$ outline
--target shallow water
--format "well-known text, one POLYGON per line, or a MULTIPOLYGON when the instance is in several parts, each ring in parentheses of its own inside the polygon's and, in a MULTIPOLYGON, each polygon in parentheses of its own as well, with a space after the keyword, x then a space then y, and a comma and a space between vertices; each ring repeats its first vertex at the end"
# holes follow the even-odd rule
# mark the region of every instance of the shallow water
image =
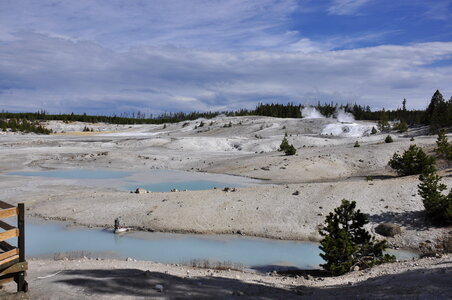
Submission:
MULTIPOLYGON (((109 252, 121 257, 129 257, 139 260, 146 260, 164 263, 188 263, 193 260, 208 260, 212 262, 228 262, 234 265, 241 265, 258 270, 265 271, 276 269, 287 269, 291 268, 310 269, 318 268, 323 262, 319 255, 320 251, 317 244, 309 242, 276 240, 243 236, 219 235, 172 234, 143 232, 120 235, 116 235, 108 230, 76 228, 67 228, 61 223, 56 222, 42 223, 26 223, 26 244, 27 256, 37 256, 56 253, 80 251, 95 253, 102 252, 109 252)), ((408 259, 415 256, 412 252, 404 251, 394 251, 399 259, 408 259)))
POLYGON ((34 177, 45 177, 55 180, 59 179, 64 180, 69 180, 68 184, 79 184, 91 186, 98 186, 115 188, 119 190, 134 190, 137 188, 143 188, 155 192, 167 192, 173 189, 184 190, 206 190, 214 188, 235 187, 242 187, 260 184, 260 181, 237 176, 170 170, 159 170, 127 171, 104 169, 66 169, 64 170, 32 171, 26 171, 10 172, 6 175, 30 177, 32 181, 34 177))

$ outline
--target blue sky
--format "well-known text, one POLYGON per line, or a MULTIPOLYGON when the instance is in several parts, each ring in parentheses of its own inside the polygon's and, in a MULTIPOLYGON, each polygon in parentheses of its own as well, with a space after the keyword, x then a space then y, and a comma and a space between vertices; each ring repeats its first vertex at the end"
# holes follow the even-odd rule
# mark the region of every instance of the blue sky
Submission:
POLYGON ((452 95, 452 0, 299 0, 210 0, 177 1, 173 0, 48 1, 0 0, 0 109, 11 111, 34 111, 42 109, 55 113, 78 112, 107 114, 138 111, 157 114, 161 112, 252 108, 259 102, 292 102, 304 104, 323 102, 355 102, 375 108, 398 108, 405 97, 409 108, 424 108, 437 88, 448 100, 452 95))

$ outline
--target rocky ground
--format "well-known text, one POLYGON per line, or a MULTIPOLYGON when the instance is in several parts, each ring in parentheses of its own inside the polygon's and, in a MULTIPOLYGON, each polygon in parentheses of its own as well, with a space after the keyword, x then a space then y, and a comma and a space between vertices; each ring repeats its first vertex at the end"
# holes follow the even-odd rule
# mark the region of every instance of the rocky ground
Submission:
MULTIPOLYGON (((401 233, 387 240, 395 247, 414 249, 425 252, 442 251, 452 228, 437 228, 426 220, 421 199, 417 194, 418 176, 399 177, 386 166, 395 151, 401 152, 414 143, 431 152, 437 137, 426 135, 422 128, 412 129, 406 134, 392 133, 394 143, 384 144, 385 134, 355 136, 356 126, 351 129, 333 119, 283 119, 259 117, 219 117, 211 120, 183 122, 175 124, 119 126, 115 125, 51 122, 45 125, 58 133, 50 136, 26 135, 8 133, 0 135, 0 195, 2 200, 14 203, 25 201, 28 215, 68 221, 68 223, 89 226, 112 227, 114 218, 121 216, 127 226, 143 230, 207 233, 234 233, 286 239, 318 240, 318 226, 323 223, 325 216, 344 198, 357 201, 358 208, 369 215, 370 222, 368 229, 374 232, 378 223, 389 222, 401 226, 401 233), (12 171, 30 171, 69 168, 96 168, 122 170, 172 169, 236 175, 265 180, 265 184, 237 189, 234 193, 217 190, 136 194, 106 186, 90 187, 75 181, 43 178, 28 178, 6 175, 12 171), (277 149, 285 133, 298 150, 296 156, 285 156, 277 149), (340 135, 320 134, 331 124, 342 130, 340 135), (94 129, 92 133, 79 132, 86 126, 94 129), (362 147, 352 147, 357 140, 362 147)), ((356 282, 346 276, 305 283, 305 280, 244 273, 234 280, 235 273, 224 272, 217 281, 200 274, 200 281, 182 275, 185 269, 145 262, 98 261, 88 260, 63 262, 31 261, 30 278, 65 270, 49 280, 35 280, 56 291, 61 287, 61 298, 71 298, 76 290, 86 296, 124 297, 127 291, 131 297, 181 298, 193 291, 193 298, 207 297, 228 281, 232 284, 215 298, 229 298, 235 290, 246 293, 247 275, 264 281, 250 286, 257 298, 291 298, 300 294, 314 298, 332 297, 343 292, 360 298, 372 286, 398 282, 401 296, 427 298, 428 294, 413 288, 407 283, 438 278, 450 271, 449 256, 439 259, 384 265, 357 275, 356 282), (160 294, 154 290, 159 277, 169 289, 160 294), (145 268, 137 265, 149 266, 151 277, 141 277, 145 268), (144 283, 130 284, 133 277, 144 278, 144 283), (103 281, 98 290, 94 283, 99 280, 103 281), (121 291, 119 287, 123 279, 126 283, 121 291), (422 263, 422 268, 413 265, 422 263)), ((426 292, 441 298, 451 292, 443 280, 433 280, 426 292)), ((447 186, 452 186, 452 169, 445 164, 441 173, 447 186)), ((373 123, 357 122, 359 128, 372 128, 373 123)), ((389 290, 381 295, 375 293, 375 298, 390 297, 389 290)), ((38 292, 40 288, 36 287, 35 294, 49 300, 38 292)))

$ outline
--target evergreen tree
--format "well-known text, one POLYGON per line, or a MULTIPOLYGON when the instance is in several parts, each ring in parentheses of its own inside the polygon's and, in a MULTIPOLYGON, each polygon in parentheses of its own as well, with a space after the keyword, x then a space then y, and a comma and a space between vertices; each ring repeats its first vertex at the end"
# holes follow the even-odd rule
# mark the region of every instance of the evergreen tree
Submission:
POLYGON ((389 162, 389 166, 397 171, 400 175, 409 175, 420 174, 429 170, 433 170, 436 168, 434 166, 435 160, 433 157, 429 156, 420 148, 415 145, 411 145, 408 150, 404 151, 402 156, 397 153, 395 153, 389 162))
POLYGON ((379 130, 382 132, 389 132, 390 130, 390 126, 388 121, 389 119, 388 112, 387 112, 383 109, 380 114, 380 115, 378 123, 379 130))
POLYGON ((444 99, 442 94, 437 90, 432 97, 431 101, 426 110, 424 118, 424 123, 430 125, 431 130, 437 130, 444 126, 450 125, 448 122, 449 116, 447 115, 449 108, 448 109, 449 104, 444 99))
POLYGON ((374 135, 378 133, 377 129, 374 127, 372 127, 371 134, 374 135))
POLYGON ((286 137, 284 137, 282 141, 278 150, 278 151, 282 151, 287 155, 292 155, 296 154, 296 149, 291 143, 290 145, 286 137))
POLYGON ((448 195, 444 195, 442 192, 447 189, 446 185, 440 183, 441 177, 433 170, 429 170, 418 177, 421 182, 418 186, 418 193, 422 198, 425 209, 427 214, 434 222, 442 224, 452 224, 452 188, 448 195))
POLYGON ((392 137, 390 136, 392 135, 387 135, 387 137, 385 139, 385 143, 392 143, 393 141, 392 137))
POLYGON ((444 129, 440 129, 438 133, 438 137, 436 143, 437 144, 437 148, 435 148, 435 152, 436 152, 438 156, 443 157, 448 160, 452 160, 452 144, 449 143, 446 134, 446 130, 444 129))
POLYGON ((364 229, 364 225, 368 223, 367 217, 359 210, 355 210, 356 206, 356 202, 343 199, 341 205, 326 217, 325 226, 318 231, 323 238, 320 242, 320 249, 324 252, 319 255, 324 259, 326 263, 320 266, 334 275, 340 275, 349 271, 355 266, 362 268, 370 267, 370 266, 395 259, 394 257, 383 253, 387 246, 386 241, 376 242, 374 238, 364 229))

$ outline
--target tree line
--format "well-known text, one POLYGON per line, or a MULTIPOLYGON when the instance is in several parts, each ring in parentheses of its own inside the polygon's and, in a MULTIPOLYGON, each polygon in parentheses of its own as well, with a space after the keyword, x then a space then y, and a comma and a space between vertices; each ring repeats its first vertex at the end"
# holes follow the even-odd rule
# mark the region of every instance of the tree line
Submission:
MULTIPOLYGON (((260 103, 253 109, 244 109, 233 111, 211 112, 190 112, 164 113, 156 116, 150 115, 140 112, 130 114, 126 113, 111 116, 78 114, 50 114, 43 110, 33 113, 13 113, 4 111, 0 112, 0 120, 17 119, 21 120, 36 121, 42 121, 57 120, 65 122, 76 122, 74 121, 95 123, 102 122, 112 124, 120 124, 124 125, 135 124, 152 124, 175 123, 188 120, 194 120, 200 118, 210 119, 219 115, 234 116, 246 116, 253 115, 283 118, 299 118, 303 117, 301 111, 305 106, 288 102, 287 104, 272 103, 268 104, 260 103)), ((429 104, 425 110, 408 110, 406 107, 406 98, 402 102, 402 107, 395 110, 386 110, 384 109, 372 111, 370 107, 356 104, 320 103, 314 106, 323 115, 327 117, 332 117, 339 108, 352 114, 358 120, 365 120, 378 121, 382 123, 398 120, 408 125, 422 124, 429 125, 435 131, 443 127, 452 126, 452 96, 447 102, 441 93, 437 90, 434 94, 429 104)))

